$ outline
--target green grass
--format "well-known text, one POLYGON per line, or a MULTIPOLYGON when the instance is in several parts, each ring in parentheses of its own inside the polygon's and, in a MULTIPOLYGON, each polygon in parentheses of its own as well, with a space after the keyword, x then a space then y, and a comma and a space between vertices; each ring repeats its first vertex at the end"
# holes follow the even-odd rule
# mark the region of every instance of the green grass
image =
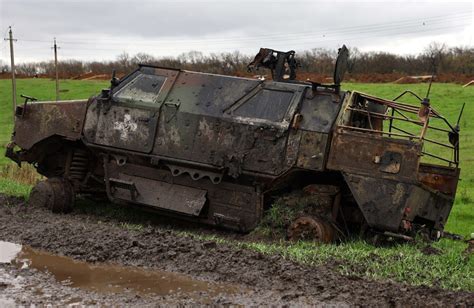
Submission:
POLYGON ((32 187, 31 185, 19 183, 6 178, 0 178, 0 191, 1 193, 19 197, 23 197, 27 199, 32 187))
POLYGON ((294 261, 313 266, 329 264, 334 265, 339 272, 344 275, 362 277, 379 280, 390 280, 417 286, 433 286, 448 289, 474 291, 474 259, 463 254, 466 244, 444 239, 431 245, 439 250, 440 255, 426 255, 421 251, 428 245, 420 241, 413 244, 399 244, 389 247, 375 247, 362 240, 358 239, 337 245, 331 244, 318 244, 307 242, 290 243, 283 241, 273 243, 253 242, 241 242, 216 236, 198 235, 188 232, 181 232, 182 235, 231 245, 236 247, 250 249, 265 254, 279 254, 294 261))
MULTIPOLYGON (((184 236, 192 236, 246 248, 269 254, 280 254, 290 259, 303 263, 313 265, 329 263, 336 263, 338 270, 343 274, 361 276, 376 279, 387 279, 417 285, 437 286, 450 289, 460 289, 474 291, 474 258, 461 254, 467 245, 462 242, 444 239, 431 245, 441 251, 441 255, 424 255, 420 250, 427 244, 421 243, 409 244, 378 248, 358 239, 337 245, 318 245, 311 243, 300 243, 292 244, 284 242, 267 243, 257 242, 241 242, 213 236, 207 236, 180 232, 184 236)), ((474 232, 474 140, 474 87, 463 88, 454 84, 434 84, 430 95, 432 106, 443 114, 452 124, 456 121, 461 104, 465 102, 466 106, 461 124, 461 178, 455 203, 446 227, 447 231, 467 235, 474 232)), ((107 205, 103 207, 82 204, 77 210, 87 213, 92 212, 100 216, 115 217, 123 222, 121 227, 132 230, 140 230, 150 220, 150 215, 139 215, 140 211, 107 205)), ((370 84, 346 83, 343 88, 357 90, 385 98, 392 99, 404 90, 411 89, 423 97, 427 88, 426 84, 405 85, 391 84, 370 84)), ((0 145, 8 143, 12 127, 11 101, 10 94, 11 89, 9 80, 0 80, 0 145)), ((62 99, 86 98, 107 86, 107 82, 87 81, 61 81, 61 87, 69 91, 61 94, 62 99)), ((18 92, 36 97, 42 100, 54 99, 54 82, 49 80, 18 80, 18 92)), ((27 197, 31 186, 15 182, 0 176, 0 192, 27 197)), ((5 158, 0 157, 0 164, 8 162, 5 158)), ((408 102, 416 102, 410 98, 408 102)))

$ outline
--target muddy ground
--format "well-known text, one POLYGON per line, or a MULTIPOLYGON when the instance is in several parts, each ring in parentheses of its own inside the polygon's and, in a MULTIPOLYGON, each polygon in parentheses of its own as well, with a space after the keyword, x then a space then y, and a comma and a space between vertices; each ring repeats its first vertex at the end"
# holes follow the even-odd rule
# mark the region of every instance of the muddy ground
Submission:
MULTIPOLYGON (((321 305, 418 306, 474 306, 474 293, 450 291, 425 287, 415 287, 390 282, 370 281, 364 278, 343 276, 335 270, 336 264, 312 267, 291 262, 278 255, 267 255, 222 244, 196 239, 178 234, 180 230, 190 230, 185 226, 171 227, 168 220, 150 223, 144 228, 125 228, 122 220, 76 211, 66 215, 53 214, 43 209, 27 207, 20 199, 0 195, 0 240, 26 245, 38 249, 92 263, 102 262, 184 274, 195 279, 219 284, 234 291, 210 296, 200 296, 185 294, 158 295, 129 292, 111 293, 99 293, 76 288, 57 281, 49 274, 32 269, 22 269, 10 264, 0 265, 0 273, 7 277, 20 277, 29 291, 18 289, 11 283, 0 283, 0 305, 5 297, 22 304, 41 303, 64 304, 72 302, 86 304, 139 306, 172 303, 202 303, 258 305, 278 304, 321 305), (37 288, 47 291, 34 292, 37 288)), ((213 231, 193 227, 191 231, 208 233, 213 231)), ((227 234, 220 231, 220 235, 238 238, 243 235, 227 234)))

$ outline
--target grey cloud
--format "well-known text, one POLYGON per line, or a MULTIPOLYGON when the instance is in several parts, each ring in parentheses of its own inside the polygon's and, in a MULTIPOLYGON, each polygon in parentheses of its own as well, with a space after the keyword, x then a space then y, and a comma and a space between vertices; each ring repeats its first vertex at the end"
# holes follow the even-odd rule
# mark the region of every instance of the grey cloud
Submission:
MULTIPOLYGON (((451 3, 375 2, 344 2, 292 1, 143 1, 103 0, 64 1, 52 0, 0 0, 0 31, 4 32, 8 25, 13 24, 16 36, 23 39, 51 41, 52 37, 57 37, 59 42, 86 42, 81 44, 67 46, 63 51, 70 57, 83 57, 110 58, 110 50, 116 55, 122 50, 133 52, 139 51, 166 54, 194 49, 206 51, 226 51, 239 49, 247 53, 251 50, 256 50, 262 45, 276 48, 299 49, 317 47, 334 47, 346 40, 359 47, 370 46, 383 46, 398 38, 424 36, 433 33, 411 33, 404 28, 405 32, 397 36, 396 26, 398 21, 419 19, 421 24, 425 16, 437 16, 460 12, 473 12, 472 4, 465 2, 451 3), (371 24, 394 24, 395 31, 375 31, 371 28, 356 28, 371 24)), ((19 42, 19 47, 23 47, 23 57, 49 57, 48 43, 19 42)), ((440 32, 456 31, 449 28, 451 21, 447 20, 436 29, 440 32)))

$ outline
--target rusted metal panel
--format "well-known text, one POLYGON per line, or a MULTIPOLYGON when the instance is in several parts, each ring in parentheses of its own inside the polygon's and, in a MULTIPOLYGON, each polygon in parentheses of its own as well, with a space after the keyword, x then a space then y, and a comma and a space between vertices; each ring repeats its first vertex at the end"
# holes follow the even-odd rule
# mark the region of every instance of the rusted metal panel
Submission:
POLYGON ((184 71, 178 77, 172 90, 166 98, 166 102, 170 103, 181 104, 180 109, 185 112, 213 116, 222 117, 224 111, 237 101, 262 83, 262 81, 251 79, 233 77, 184 71))
POLYGON ((115 198, 132 202, 144 204, 150 206, 194 216, 198 216, 207 200, 206 196, 207 190, 198 189, 191 187, 180 185, 167 183, 162 181, 156 181, 146 178, 119 173, 118 179, 125 183, 129 183, 128 187, 125 185, 113 185, 119 181, 110 178, 112 188, 111 195, 115 198))
POLYGON ((326 151, 328 144, 328 135, 326 134, 315 132, 303 131, 299 147, 297 166, 301 168, 312 170, 324 170, 325 164, 326 155, 326 151))
POLYGON ((158 121, 160 108, 165 101, 179 74, 177 70, 154 69, 147 67, 143 67, 129 76, 117 87, 111 90, 110 96, 97 98, 92 101, 88 108, 84 130, 85 139, 91 143, 123 149, 148 153, 152 150, 154 143, 156 128, 158 121))
MULTIPOLYGON (((125 179, 124 176, 138 177, 150 181, 146 189, 152 190, 156 185, 164 183, 195 189, 199 191, 206 191, 205 196, 207 200, 199 216, 194 216, 193 220, 212 225, 216 225, 241 231, 248 231, 254 228, 258 223, 263 213, 263 200, 261 191, 258 187, 236 183, 231 183, 226 181, 222 181, 216 186, 208 177, 195 181, 189 173, 183 173, 177 176, 173 176, 170 171, 163 169, 158 169, 136 164, 128 163, 122 166, 118 165, 116 160, 111 160, 105 164, 108 178, 125 179)), ((126 189, 121 189, 121 194, 128 200, 132 200, 131 188, 129 184, 126 189)), ((157 202, 155 200, 149 199, 150 203, 142 203, 151 206, 157 202)), ((167 207, 174 207, 175 203, 170 203, 167 207)), ((137 193, 136 197, 138 201, 140 197, 137 193)), ((140 188, 136 183, 138 193, 140 188)))
POLYGON ((399 139, 388 138, 377 135, 358 132, 344 131, 337 129, 333 136, 332 142, 327 165, 329 169, 367 175, 374 177, 379 177, 402 180, 409 182, 413 182, 417 180, 414 176, 418 171, 419 157, 421 149, 421 144, 417 142, 399 139), (399 157, 398 163, 395 157, 399 157))
POLYGON ((418 183, 404 183, 396 180, 386 179, 348 173, 344 173, 344 177, 366 220, 369 226, 382 230, 387 230, 395 232, 399 232, 403 227, 402 225, 403 221, 428 224, 436 230, 443 230, 453 204, 453 198, 430 189, 418 183))
POLYGON ((107 114, 100 113, 98 120, 97 131, 93 139, 93 143, 110 146, 135 151, 146 152, 150 151, 152 147, 157 119, 153 110, 116 106, 112 106, 107 114))
POLYGON ((443 230, 454 202, 454 198, 438 192, 425 186, 413 186, 411 193, 408 197, 407 200, 404 212, 404 219, 411 221, 421 220, 422 223, 429 224, 433 228, 440 231, 443 230))
POLYGON ((69 101, 30 103, 25 106, 23 111, 23 116, 17 116, 15 122, 15 133, 13 140, 18 146, 24 149, 29 149, 36 143, 54 135, 62 136, 70 140, 75 140, 80 139, 87 105, 87 100, 75 100, 69 101))
POLYGON ((454 197, 456 193, 457 185, 459 178, 460 170, 459 168, 439 166, 426 164, 420 164, 418 177, 419 181, 431 188, 437 190, 450 196, 454 197))
POLYGON ((184 72, 178 78, 174 87, 161 110, 155 145, 153 153, 157 155, 173 157, 192 162, 210 164, 227 170, 228 175, 237 178, 244 170, 274 175, 281 174, 292 166, 287 164, 286 152, 289 124, 298 106, 306 86, 296 85, 279 85, 275 83, 243 79, 190 72, 184 72), (226 91, 232 87, 232 93, 226 91), (263 156, 262 151, 268 154, 263 156))
POLYGON ((298 158, 298 154, 300 142, 302 134, 302 130, 296 129, 292 129, 289 133, 286 148, 286 165, 289 166, 295 166, 298 158))
POLYGON ((351 191, 369 226, 376 228, 397 232, 401 221, 403 217, 406 201, 412 190, 412 186, 408 184, 397 181, 346 173, 343 173, 351 191))
POLYGON ((329 133, 334 125, 334 122, 341 108, 340 97, 338 95, 308 91, 302 103, 299 113, 303 115, 300 127, 303 130, 320 132, 325 133, 329 133))

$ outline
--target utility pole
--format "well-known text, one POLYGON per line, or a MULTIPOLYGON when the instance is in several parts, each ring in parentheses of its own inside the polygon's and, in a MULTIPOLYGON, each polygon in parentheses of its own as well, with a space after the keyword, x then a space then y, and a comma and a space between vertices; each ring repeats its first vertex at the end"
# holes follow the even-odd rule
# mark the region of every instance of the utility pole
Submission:
POLYGON ((13 120, 15 120, 16 100, 16 81, 15 70, 14 55, 14 51, 13 42, 18 40, 12 38, 13 37, 11 26, 9 28, 9 38, 5 38, 4 40, 6 41, 10 41, 10 48, 11 64, 12 84, 12 94, 13 114, 13 120))
POLYGON ((58 47, 57 46, 56 42, 56 38, 54 38, 54 47, 53 45, 54 53, 55 70, 56 88, 56 101, 60 100, 59 99, 59 86, 58 69, 57 52, 58 47))

